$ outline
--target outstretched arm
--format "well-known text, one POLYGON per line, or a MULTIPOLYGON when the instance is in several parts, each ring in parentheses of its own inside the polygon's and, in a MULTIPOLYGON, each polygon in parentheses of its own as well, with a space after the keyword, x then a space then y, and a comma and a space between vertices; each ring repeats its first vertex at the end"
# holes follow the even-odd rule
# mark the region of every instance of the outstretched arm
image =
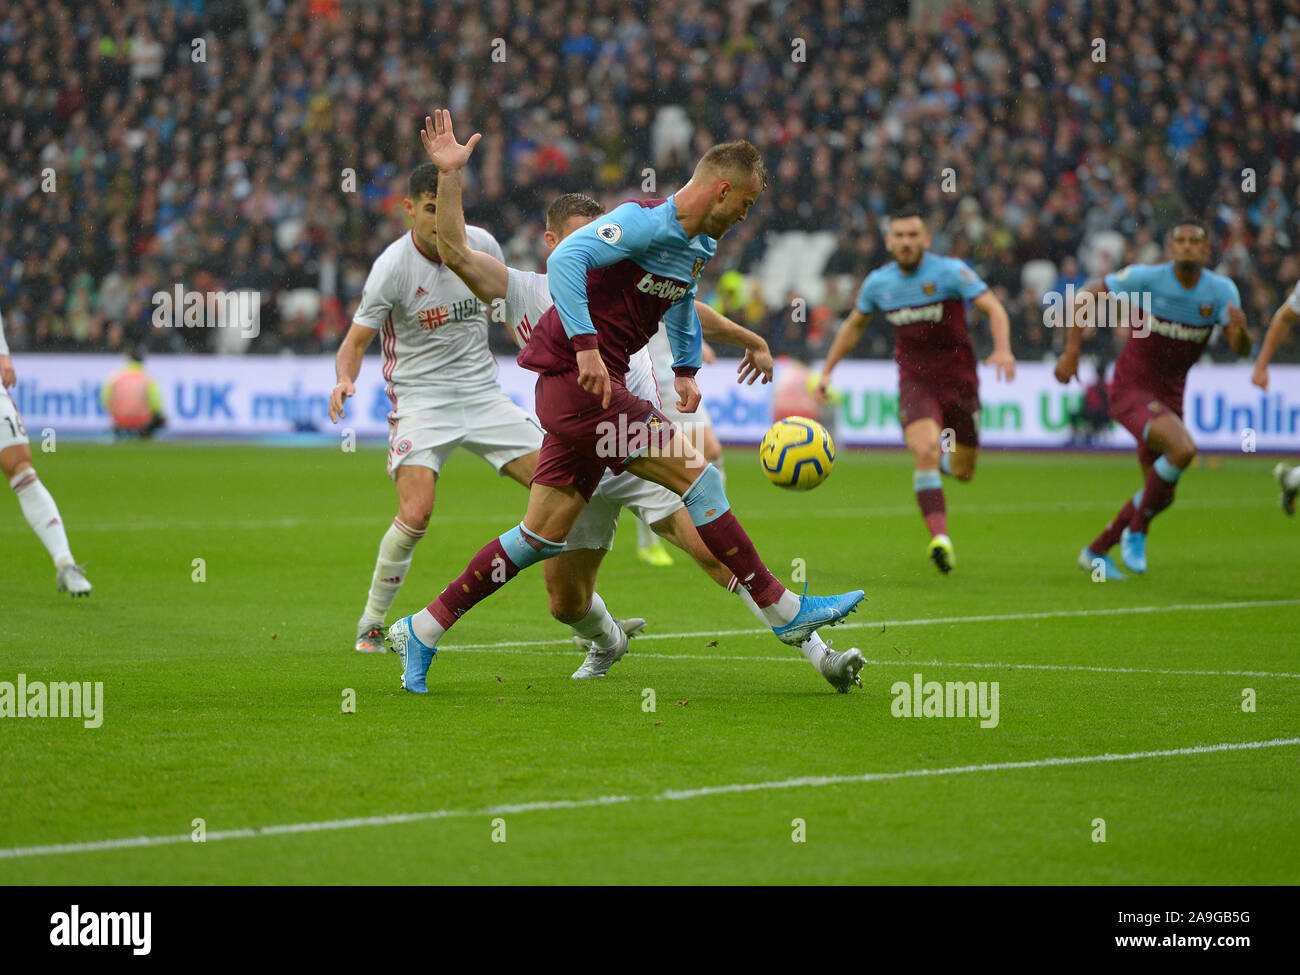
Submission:
POLYGON ((718 342, 735 346, 745 349, 745 355, 738 369, 738 382, 752 385, 761 374, 764 385, 772 380, 773 360, 767 343, 761 336, 726 317, 706 303, 696 300, 695 307, 701 324, 704 340, 711 342, 718 342))
POLYGON ((353 322, 345 336, 336 355, 336 373, 337 383, 330 395, 329 414, 332 422, 337 423, 339 418, 345 417, 344 402, 356 393, 354 384, 359 372, 364 352, 376 334, 376 330, 353 322))
POLYGON ((456 141, 449 111, 435 110, 434 116, 426 118, 421 140, 430 158, 439 168, 437 199, 437 245, 440 258, 466 285, 479 299, 489 304, 506 296, 508 281, 508 271, 505 265, 490 254, 471 248, 467 239, 462 201, 463 169, 481 136, 476 132, 463 146, 456 141))
POLYGON ((999 300, 989 288, 973 299, 973 305, 989 317, 994 347, 991 355, 984 364, 996 366, 998 377, 1008 382, 1013 381, 1015 374, 1015 359, 1010 346, 1010 329, 1009 316, 999 300))
POLYGON ((843 322, 837 332, 824 364, 815 392, 816 397, 824 404, 828 398, 831 372, 838 363, 849 354, 861 339, 871 315, 854 308, 843 322))
POLYGON ((16 385, 16 375, 13 368, 4 334, 3 318, 0 318, 0 388, 16 385))
POLYGON ((1103 280, 1096 280, 1088 284, 1077 292, 1075 303, 1069 311, 1065 348, 1056 365, 1054 372, 1055 378, 1063 384, 1068 384, 1071 378, 1077 375, 1078 360, 1084 329, 1075 326, 1077 312, 1082 305, 1091 301, 1096 308, 1098 296, 1108 293, 1107 286, 1103 280))
POLYGON ((1243 357, 1249 355, 1252 347, 1252 343, 1247 329, 1245 313, 1236 304, 1230 304, 1227 308, 1229 323, 1225 328, 1224 332, 1230 347, 1238 357, 1243 357))
POLYGON ((1260 350, 1252 377, 1252 382, 1262 389, 1268 390, 1268 366, 1277 349, 1286 339, 1291 328, 1299 317, 1288 303, 1284 303, 1277 310, 1272 317, 1260 350))

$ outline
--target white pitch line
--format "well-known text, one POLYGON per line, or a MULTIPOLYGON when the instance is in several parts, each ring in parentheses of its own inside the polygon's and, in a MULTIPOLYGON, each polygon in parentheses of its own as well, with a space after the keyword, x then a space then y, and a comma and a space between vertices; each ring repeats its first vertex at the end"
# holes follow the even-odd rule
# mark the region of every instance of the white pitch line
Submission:
MULTIPOLYGON (((847 621, 827 631, 831 633, 848 629, 866 629, 876 627, 895 627, 1018 621, 1046 619, 1193 611, 1210 611, 1255 608, 1270 608, 1300 605, 1300 598, 1289 599, 1199 604, 1159 604, 1142 606, 1048 611, 972 616, 934 617, 897 620, 847 621)), ((673 639, 690 639, 702 637, 767 635, 770 631, 753 627, 744 629, 687 631, 665 633, 643 632, 635 638, 638 642, 673 639)), ((480 651, 552 646, 561 640, 510 641, 494 643, 448 644, 444 649, 459 651, 480 651)))
MULTIPOLYGON (((1234 742, 1118 754, 1062 757, 950 767, 926 768, 845 776, 812 776, 762 782, 740 783, 638 795, 615 795, 575 800, 554 800, 498 805, 475 810, 448 809, 206 832, 205 842, 321 832, 455 818, 484 817, 531 812, 588 808, 637 802, 684 801, 717 795, 798 788, 812 788, 912 778, 1078 765, 1216 753, 1300 745, 1300 737, 1248 742, 1234 742)), ((172 845, 194 842, 190 833, 133 837, 97 841, 0 849, 0 860, 172 845)))
MULTIPOLYGON (((262 518, 217 518, 146 519, 90 522, 78 525, 78 532, 169 531, 176 530, 206 531, 295 529, 320 526, 320 518, 297 516, 262 518)), ((1079 510, 1114 510, 1114 500, 1073 501, 1063 502, 977 503, 962 505, 959 515, 1066 513, 1079 510)), ((917 511, 916 504, 868 507, 824 508, 800 514, 801 518, 819 519, 904 517, 914 518, 917 511)), ((509 516, 504 510, 502 514, 467 513, 441 517, 435 512, 429 530, 435 531, 452 523, 508 526, 509 516)), ((1227 508, 1238 509, 1251 504, 1240 499, 1214 498, 1189 498, 1178 501, 1178 510, 1227 508)), ((385 515, 329 517, 331 527, 347 526, 384 525, 385 515)), ((756 508, 744 512, 746 518, 752 521, 789 518, 789 510, 756 508)), ((20 523, 0 524, 0 532, 24 533, 20 523)), ((1274 506, 1276 501, 1256 501, 1256 507, 1274 506)))
MULTIPOLYGON (((1210 670, 1116 667, 1086 665, 926 660, 898 657, 891 659, 866 659, 867 666, 944 667, 1002 670, 1033 670, 1078 672, 1216 677, 1255 677, 1300 680, 1300 673, 1235 670, 1210 670)), ((797 654, 782 656, 752 656, 639 652, 634 649, 629 652, 629 657, 664 660, 682 660, 707 662, 776 663, 804 663, 804 658, 797 654)), ((576 649, 530 650, 504 648, 495 650, 469 649, 464 652, 540 656, 576 656, 582 652, 576 649)), ((460 651, 466 648, 447 648, 460 651)))

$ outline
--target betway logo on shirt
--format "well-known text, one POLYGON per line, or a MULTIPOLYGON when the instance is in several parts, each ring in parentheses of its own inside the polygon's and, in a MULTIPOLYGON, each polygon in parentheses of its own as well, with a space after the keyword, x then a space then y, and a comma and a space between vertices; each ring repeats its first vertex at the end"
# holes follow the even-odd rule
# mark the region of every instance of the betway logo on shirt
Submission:
POLYGON ((1180 323, 1162 320, 1151 315, 1147 322, 1150 331, 1170 338, 1195 342, 1205 342, 1210 332, 1210 328, 1205 326, 1199 327, 1187 326, 1180 323))
POLYGON ((942 320, 943 312, 943 302, 937 302, 929 305, 896 309, 885 314, 886 319, 892 326, 905 325, 925 321, 937 323, 942 320))
POLYGON ((637 290, 655 297, 663 298, 674 303, 684 297, 689 289, 671 279, 657 278, 652 274, 647 272, 637 284, 637 290))

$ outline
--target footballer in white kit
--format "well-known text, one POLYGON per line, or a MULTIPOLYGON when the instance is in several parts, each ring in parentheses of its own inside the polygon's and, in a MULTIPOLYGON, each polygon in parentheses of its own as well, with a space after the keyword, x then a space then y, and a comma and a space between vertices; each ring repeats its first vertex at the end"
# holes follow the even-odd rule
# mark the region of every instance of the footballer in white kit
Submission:
MULTIPOLYGON (((488 309, 438 257, 436 239, 437 167, 426 163, 411 172, 406 208, 415 226, 388 247, 373 264, 351 326, 339 350, 336 366, 338 382, 331 395, 330 418, 337 423, 354 388, 364 350, 378 334, 382 350, 382 371, 390 401, 388 471, 397 488, 399 511, 382 540, 366 604, 357 627, 355 650, 384 653, 384 618, 410 568, 415 546, 425 534, 433 506, 437 476, 450 453, 459 447, 469 450, 526 487, 531 480, 543 434, 538 422, 500 390, 496 360, 488 347, 488 309)), ((499 257, 500 246, 488 231, 473 226, 467 231, 476 246, 499 257)))
MULTIPOLYGON (((1300 283, 1297 283, 1293 290, 1273 314, 1260 348, 1252 375, 1252 382, 1266 392, 1269 386, 1268 367, 1276 351, 1300 317, 1300 283)), ((1288 516, 1293 516, 1297 508, 1297 498, 1300 494, 1300 465, 1290 465, 1280 462, 1273 468, 1272 474, 1281 490, 1280 501, 1282 509, 1288 516)))
MULTIPOLYGON (((615 537, 620 507, 627 507, 695 559, 709 576, 729 591, 738 593, 752 613, 767 626, 763 613, 730 571, 708 551, 678 495, 628 472, 616 475, 607 470, 591 499, 569 533, 562 553, 542 563, 553 617, 574 627, 577 641, 589 651, 573 678, 601 677, 627 652, 627 637, 645 624, 615 626, 595 588, 598 568, 615 537)), ((504 298, 503 314, 493 316, 506 324, 520 348, 526 344, 537 321, 553 304, 546 275, 507 267, 498 255, 475 249, 465 227, 461 197, 462 171, 479 136, 460 146, 454 139, 449 112, 439 111, 437 125, 428 117, 422 139, 431 159, 442 169, 438 187, 438 246, 444 262, 464 278, 478 296, 495 307, 504 298)), ((706 338, 746 344, 747 352, 738 381, 753 381, 760 373, 771 379, 771 359, 762 340, 701 302, 696 303, 706 338)), ((859 651, 833 652, 815 631, 799 648, 837 690, 846 692, 851 684, 862 685, 857 673, 866 662, 859 651)), ((595 199, 572 192, 556 199, 547 210, 545 240, 551 251, 566 236, 606 211, 595 199)), ((625 380, 628 391, 652 402, 661 402, 647 348, 632 354, 625 380)))
POLYGON ((0 470, 17 496, 23 516, 47 550, 56 568, 56 584, 58 591, 77 596, 88 595, 93 588, 72 556, 60 512, 52 496, 40 480, 34 467, 26 429, 9 389, 16 384, 16 375, 10 358, 2 319, 0 319, 0 470))

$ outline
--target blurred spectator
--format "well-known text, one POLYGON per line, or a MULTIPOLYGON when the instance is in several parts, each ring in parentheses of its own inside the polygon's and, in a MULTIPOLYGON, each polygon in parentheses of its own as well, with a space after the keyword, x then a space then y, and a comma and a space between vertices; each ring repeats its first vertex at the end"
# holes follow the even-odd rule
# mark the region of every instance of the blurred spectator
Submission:
MULTIPOLYGON (((728 236, 707 275, 719 276, 715 302, 807 359, 811 320, 787 321, 788 308, 764 309, 750 280, 760 272, 769 234, 830 230, 839 240, 822 273, 858 279, 885 261, 881 225, 889 211, 914 203, 927 214, 937 249, 963 257, 1013 304, 1018 340, 1045 354, 1053 345, 1020 278, 1026 261, 1084 265, 1089 235, 1117 232, 1127 245, 1109 262, 1162 260, 1163 232, 1189 208, 1210 223, 1217 262, 1236 277, 1251 321, 1295 283, 1286 258, 1300 228, 1300 0, 1183 0, 1174 11, 1134 0, 993 2, 906 24, 907 4, 873 0, 745 2, 722 8, 684 0, 488 0, 482 4, 396 0, 352 5, 323 0, 9 0, 0 11, 0 297, 18 349, 117 350, 145 336, 153 292, 174 288, 261 291, 264 333, 248 347, 256 352, 328 351, 353 312, 369 264, 404 228, 404 178, 424 155, 415 134, 425 113, 450 105, 465 133, 484 133, 464 188, 467 219, 492 231, 520 260, 540 266, 536 227, 552 195, 587 190, 606 202, 672 193, 704 146, 742 136, 760 147, 775 178, 745 223, 728 236), (1126 37, 1104 66, 1092 62, 1092 37, 1126 37), (309 290, 319 299, 282 316, 281 296, 309 290), (806 39, 805 60, 792 60, 790 38, 806 39), (720 284, 734 272, 745 288, 720 284)), ((167 351, 216 349, 209 330, 167 330, 167 351)), ((888 356, 890 342, 871 332, 859 353, 888 356)), ((842 316, 845 292, 837 283, 827 307, 842 316)))

